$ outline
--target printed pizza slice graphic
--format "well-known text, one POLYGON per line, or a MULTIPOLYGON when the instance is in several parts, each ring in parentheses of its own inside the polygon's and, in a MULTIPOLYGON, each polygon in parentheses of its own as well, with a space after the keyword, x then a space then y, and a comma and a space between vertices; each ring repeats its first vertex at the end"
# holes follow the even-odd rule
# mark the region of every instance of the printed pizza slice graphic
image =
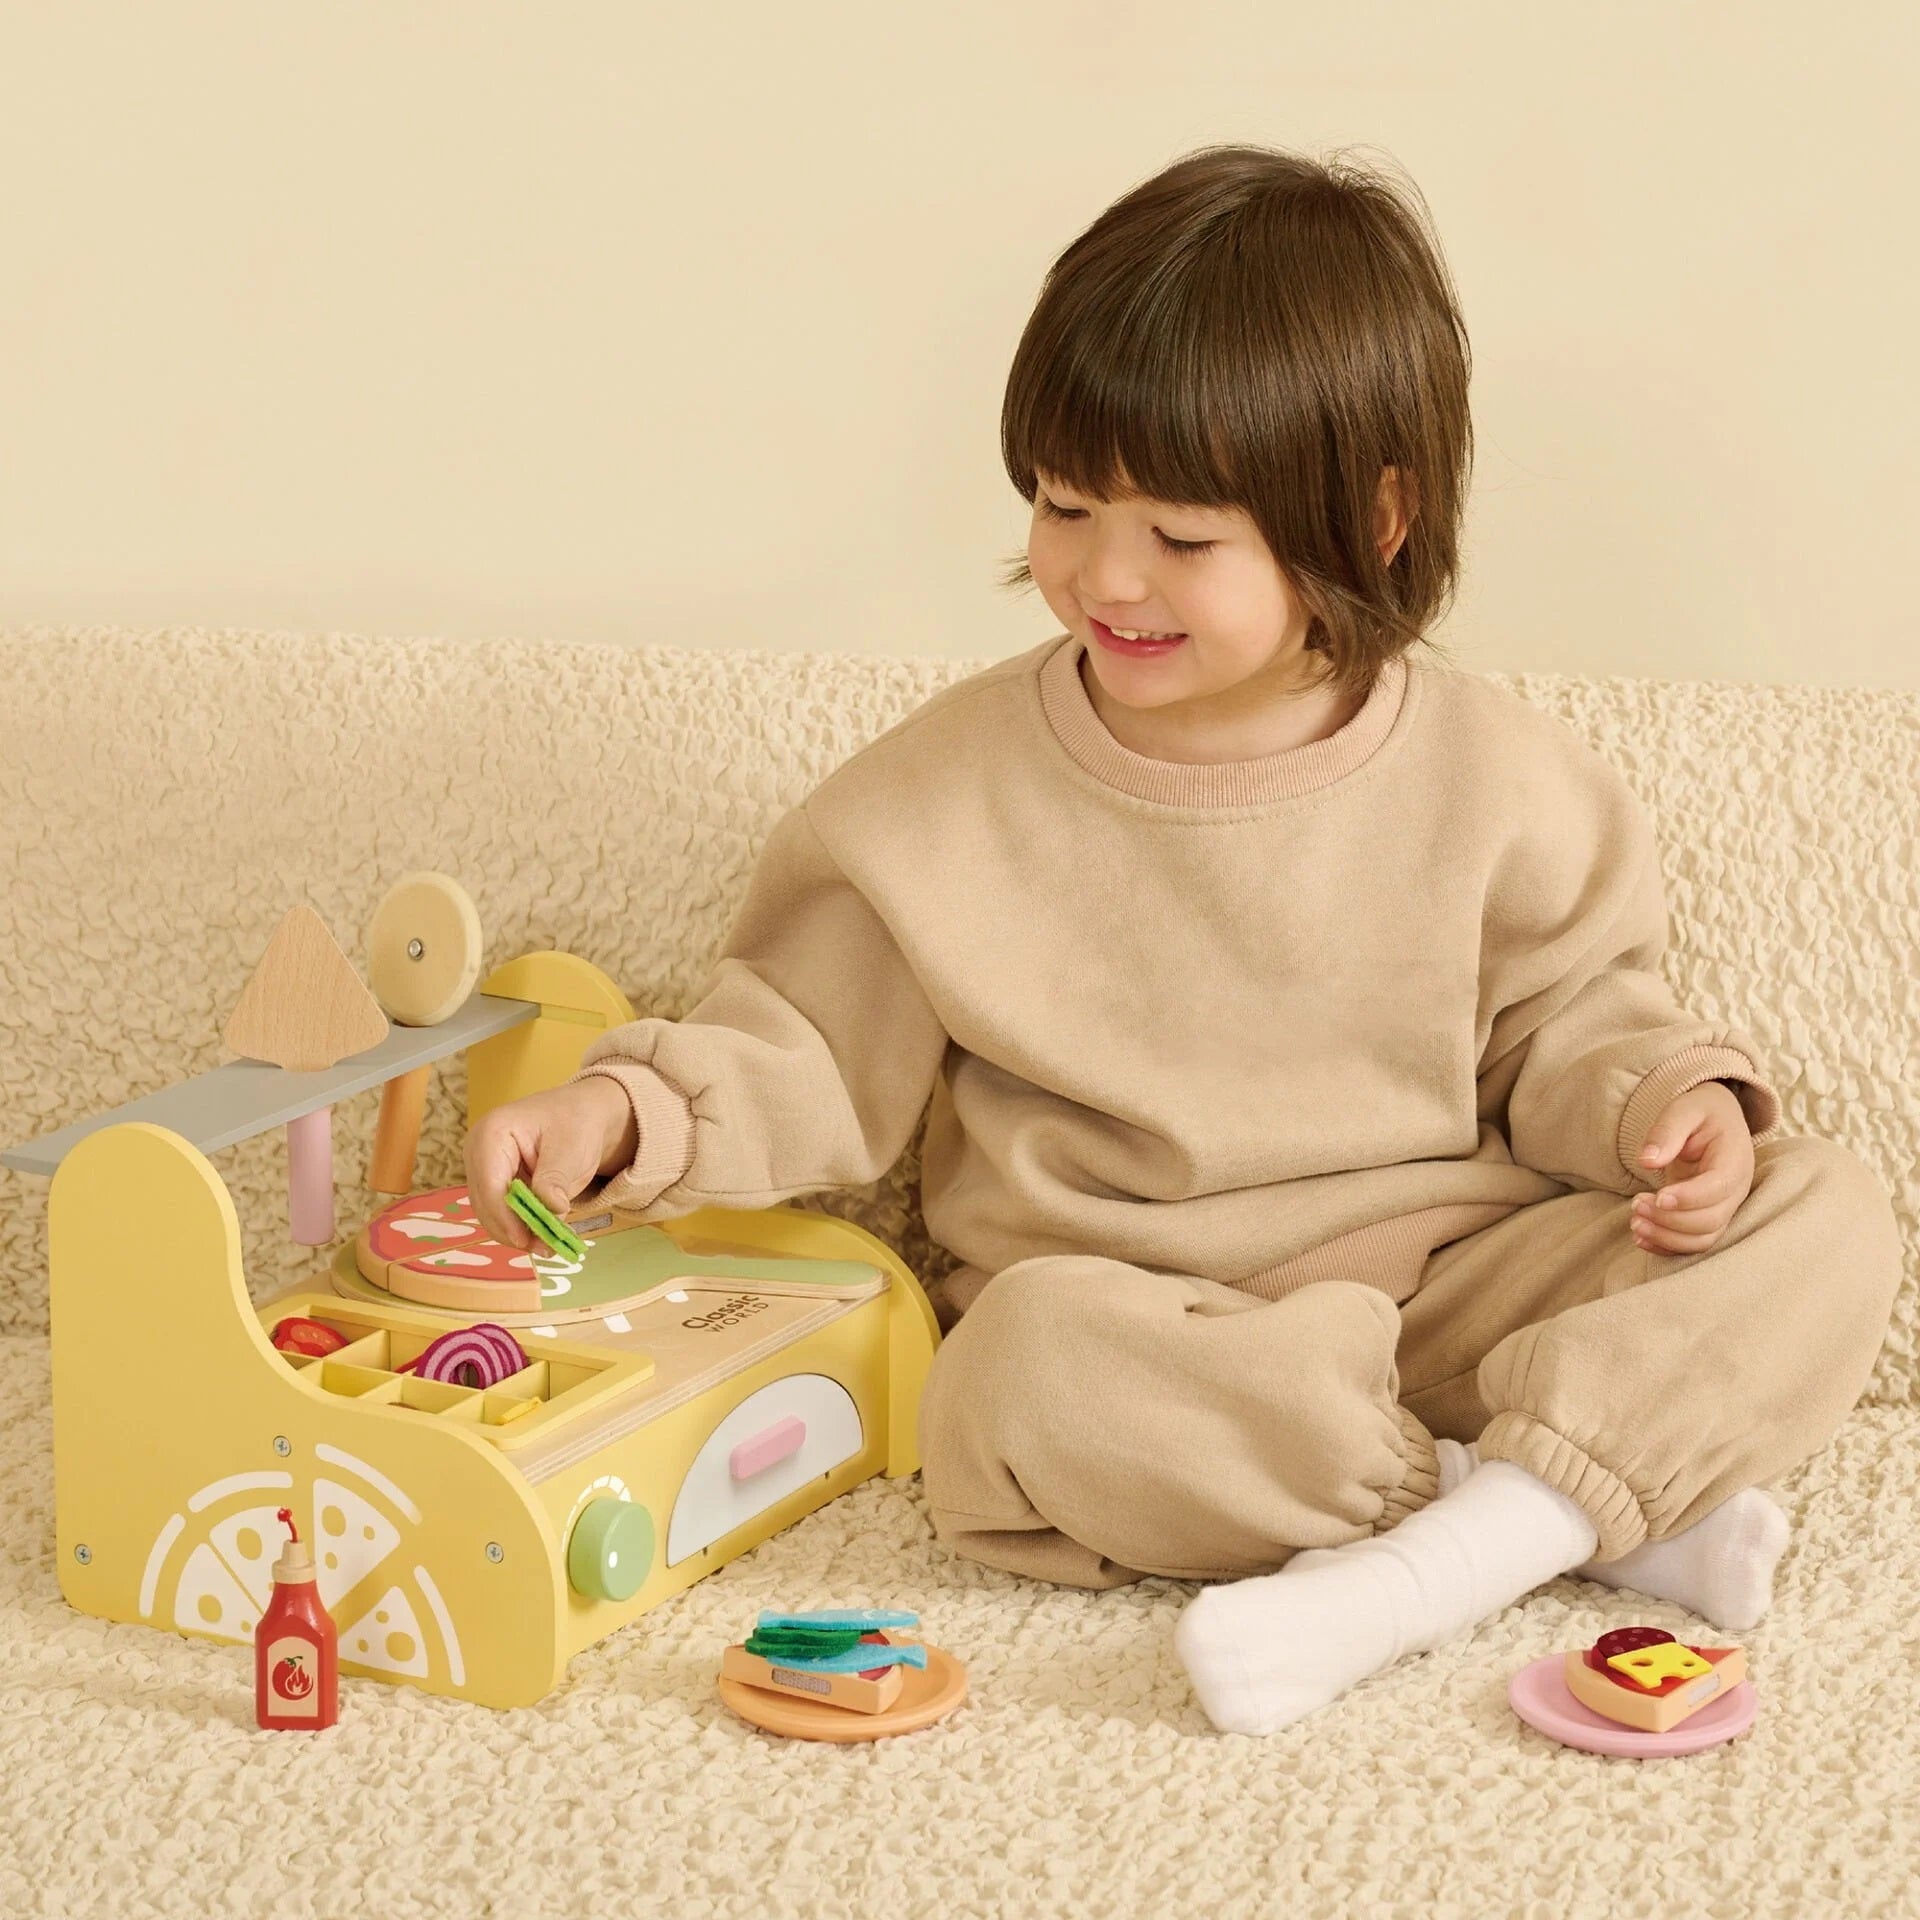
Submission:
POLYGON ((267 1605, 272 1590, 272 1567, 288 1534, 277 1518, 278 1499, 267 1503, 223 1507, 205 1528, 205 1537, 193 1544, 174 1594, 173 1625, 182 1630, 245 1641, 251 1639, 256 1621, 267 1605))
POLYGON ((338 1622, 338 1645, 341 1661, 420 1678, 427 1677, 426 1641, 412 1605, 399 1586, 395 1584, 358 1618, 338 1622))
POLYGON ((260 1610, 204 1540, 193 1546, 175 1587, 171 1623, 178 1630, 245 1642, 250 1640, 260 1610))
POLYGON ((338 1628, 341 1664, 424 1679, 437 1670, 462 1685, 466 1671, 458 1635, 440 1588, 422 1563, 416 1533, 420 1509, 405 1490, 338 1451, 329 1448, 334 1470, 317 1475, 307 1496, 294 1489, 292 1474, 239 1473, 201 1488, 163 1525, 148 1555, 141 1595, 142 1615, 185 1632, 248 1643, 272 1591, 272 1568, 288 1535, 276 1514, 280 1505, 292 1508, 302 1537, 314 1543, 317 1593, 338 1628))
POLYGON ((245 1591, 256 1615, 267 1606, 272 1586, 272 1568, 279 1555, 281 1545, 289 1536, 277 1517, 278 1501, 228 1512, 207 1529, 208 1543, 245 1591))
POLYGON ((400 1530, 372 1502, 357 1491, 327 1476, 314 1482, 313 1507, 318 1592, 323 1606, 338 1619, 337 1608, 342 1599, 384 1565, 403 1544, 400 1530))

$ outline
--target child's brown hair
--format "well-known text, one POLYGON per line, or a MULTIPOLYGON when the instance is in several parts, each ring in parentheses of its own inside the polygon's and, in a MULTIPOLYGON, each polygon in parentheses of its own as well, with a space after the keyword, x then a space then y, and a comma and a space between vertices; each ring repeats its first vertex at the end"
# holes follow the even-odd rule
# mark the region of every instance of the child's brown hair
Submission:
MULTIPOLYGON (((1099 501, 1136 494, 1186 505, 1238 507, 1248 512, 1311 618, 1306 645, 1326 657, 1319 684, 1346 693, 1369 691, 1382 664, 1416 643, 1453 598, 1459 572, 1459 532, 1474 450, 1468 396, 1472 356, 1458 301, 1416 185, 1407 199, 1384 177, 1335 157, 1328 163, 1266 147, 1221 144, 1193 151, 1115 201, 1053 263, 1015 353, 1002 406, 1002 456, 1014 486, 1031 503, 1040 469, 1099 501), (1410 526, 1391 563, 1383 563, 1373 530, 1376 497, 1385 468, 1398 469, 1410 526)), ((1033 585, 1023 552, 999 584, 1033 585)))

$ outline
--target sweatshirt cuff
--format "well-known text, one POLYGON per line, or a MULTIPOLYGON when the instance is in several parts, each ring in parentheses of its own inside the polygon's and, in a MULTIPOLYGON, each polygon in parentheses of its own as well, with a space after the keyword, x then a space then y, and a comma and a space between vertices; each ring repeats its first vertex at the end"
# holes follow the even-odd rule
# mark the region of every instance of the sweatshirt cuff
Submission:
POLYGON ((1713 1080, 1727 1081, 1739 1102, 1755 1144, 1778 1133, 1782 1108, 1777 1094, 1745 1053, 1731 1047, 1704 1045, 1686 1048, 1644 1076, 1626 1103, 1615 1146, 1623 1167, 1633 1177, 1651 1186, 1654 1177, 1639 1159, 1654 1120, 1671 1100, 1693 1087, 1713 1080))
POLYGON ((611 1078, 624 1089, 631 1104, 636 1124, 637 1146, 633 1164, 612 1176, 594 1195, 594 1201, 626 1211, 644 1210, 688 1173, 694 1155, 694 1131, 691 1101, 656 1070, 642 1062, 608 1058, 578 1070, 567 1085, 592 1077, 611 1078))

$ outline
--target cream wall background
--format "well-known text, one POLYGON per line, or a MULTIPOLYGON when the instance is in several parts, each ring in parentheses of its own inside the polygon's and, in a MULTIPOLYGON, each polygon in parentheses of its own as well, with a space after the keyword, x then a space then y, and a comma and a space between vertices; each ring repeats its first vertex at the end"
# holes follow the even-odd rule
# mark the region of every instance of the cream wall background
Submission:
POLYGON ((1000 658, 1057 630, 1042 601, 992 584, 1028 521, 998 462, 998 410, 1008 361, 1050 258, 1114 196, 1188 149, 1238 139, 1397 165, 1425 191, 1460 291, 1475 353, 1476 474, 1461 600, 1440 631, 1470 668, 1920 687, 1908 565, 1917 498, 1915 147, 1899 125, 1920 35, 1892 0, 1843 8, 1355 4, 1311 11, 1254 0, 1009 0, 918 10, 854 0, 709 9, 609 5, 0 3, 0 627, 121 623, 1000 658))

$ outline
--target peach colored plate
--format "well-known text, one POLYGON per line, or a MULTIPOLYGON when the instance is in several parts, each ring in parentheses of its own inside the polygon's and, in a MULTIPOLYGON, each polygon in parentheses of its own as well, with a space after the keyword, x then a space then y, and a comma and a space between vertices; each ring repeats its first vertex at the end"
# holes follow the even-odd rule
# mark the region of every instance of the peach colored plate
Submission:
POLYGON ((1757 1714, 1757 1694, 1747 1679, 1664 1733, 1636 1729, 1593 1712, 1574 1698, 1564 1681, 1564 1651, 1557 1651, 1527 1665, 1512 1676, 1508 1691, 1509 1702, 1521 1720, 1564 1744, 1600 1754, 1650 1758, 1686 1755, 1721 1744, 1746 1731, 1757 1714))
POLYGON ((926 1642, 927 1667, 906 1669, 902 1690, 892 1707, 873 1715, 723 1678, 717 1683, 721 1700, 737 1715, 763 1730, 792 1737, 844 1743, 863 1741, 916 1730, 946 1716, 961 1704, 968 1690, 965 1669, 952 1655, 926 1642))

